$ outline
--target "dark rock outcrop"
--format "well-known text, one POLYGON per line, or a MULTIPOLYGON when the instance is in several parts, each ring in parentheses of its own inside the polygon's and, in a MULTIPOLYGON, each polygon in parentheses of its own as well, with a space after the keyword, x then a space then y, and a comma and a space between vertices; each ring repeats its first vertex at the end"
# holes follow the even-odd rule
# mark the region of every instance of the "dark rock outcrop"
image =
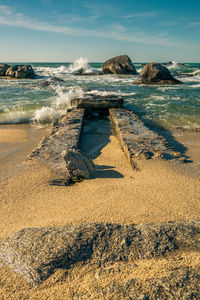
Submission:
POLYGON ((10 66, 7 64, 0 64, 0 76, 5 76, 7 70, 10 66))
POLYGON ((162 65, 158 63, 149 63, 143 68, 137 80, 132 83, 135 84, 150 84, 155 85, 174 84, 179 84, 183 83, 173 77, 168 69, 162 65))
POLYGON ((110 224, 94 223, 60 227, 28 228, 13 234, 0 242, 0 265, 5 265, 13 269, 18 273, 23 275, 27 280, 33 284, 37 284, 48 278, 52 274, 59 268, 68 269, 78 262, 84 262, 90 260, 98 266, 102 266, 107 263, 134 261, 136 259, 143 259, 163 256, 168 253, 174 253, 177 249, 185 252, 194 251, 200 251, 200 242, 199 238, 200 232, 200 224, 199 220, 194 220, 181 223, 171 223, 131 225, 123 226, 116 224, 110 224))
POLYGON ((137 73, 135 68, 130 58, 126 55, 122 55, 110 59, 108 60, 103 64, 102 69, 104 74, 120 74, 133 75, 137 73))
POLYGON ((31 79, 35 77, 35 73, 33 69, 30 65, 13 65, 8 68, 5 75, 11 77, 19 79, 22 79, 31 78, 31 79))

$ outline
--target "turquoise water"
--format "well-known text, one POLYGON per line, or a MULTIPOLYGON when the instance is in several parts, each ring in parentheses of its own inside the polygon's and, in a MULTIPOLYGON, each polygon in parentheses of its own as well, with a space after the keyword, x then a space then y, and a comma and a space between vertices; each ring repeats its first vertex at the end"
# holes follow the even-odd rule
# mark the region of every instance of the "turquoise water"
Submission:
MULTIPOLYGON (((87 60, 81 58, 73 63, 30 63, 38 76, 33 80, 20 80, 0 79, 0 124, 31 122, 41 123, 50 122, 65 113, 66 108, 70 106, 70 101, 74 96, 83 97, 91 94, 102 95, 116 94, 124 98, 126 107, 132 110, 140 116, 144 121, 153 125, 163 126, 166 128, 179 128, 195 130, 200 130, 200 63, 189 63, 181 67, 175 63, 168 67, 171 72, 185 84, 173 86, 144 86, 146 85, 137 86, 131 83, 139 76, 112 75, 94 76, 73 76, 78 69, 82 68, 91 73, 101 69, 102 63, 87 63, 87 60), (54 76, 59 77, 65 81, 56 86, 42 87, 42 82, 54 76)), ((136 63, 135 66, 139 74, 142 68, 141 63, 136 63)))

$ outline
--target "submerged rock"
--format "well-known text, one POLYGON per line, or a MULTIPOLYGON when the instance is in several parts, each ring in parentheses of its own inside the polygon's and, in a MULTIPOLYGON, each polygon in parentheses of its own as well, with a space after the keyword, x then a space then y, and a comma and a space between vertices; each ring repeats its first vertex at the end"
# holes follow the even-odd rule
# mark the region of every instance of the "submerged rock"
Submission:
POLYGON ((84 71, 73 73, 73 75, 78 76, 78 75, 83 76, 96 76, 103 75, 103 72, 101 71, 93 71, 89 72, 82 70, 84 71))
POLYGON ((168 253, 173 253, 178 249, 182 251, 200 251, 200 242, 199 238, 200 230, 200 220, 196 220, 180 223, 170 223, 131 225, 123 226, 116 224, 112 224, 92 223, 60 227, 28 228, 15 233, 1 241, 0 246, 0 265, 6 265, 25 277, 25 279, 34 284, 39 284, 50 276, 59 268, 67 269, 72 268, 74 264, 90 260, 97 265, 102 266, 108 262, 114 263, 115 262, 128 261, 163 256, 168 253))
POLYGON ((19 79, 31 78, 31 79, 35 77, 35 73, 33 69, 30 65, 13 65, 15 66, 10 66, 7 70, 5 75, 11 77, 19 79))
POLYGON ((49 79, 48 79, 44 81, 41 85, 42 86, 44 86, 57 85, 61 82, 64 82, 64 80, 60 78, 54 77, 49 79))
POLYGON ((183 83, 173 77, 168 69, 162 65, 158 63, 150 63, 145 66, 144 67, 141 72, 138 79, 132 83, 137 84, 153 84, 157 85, 170 84, 179 84, 183 83))
POLYGON ((7 70, 10 66, 7 64, 0 64, 0 76, 5 76, 7 70))
POLYGON ((133 75, 137 73, 135 68, 130 58, 126 55, 122 55, 110 59, 108 60, 103 64, 102 69, 104 74, 120 74, 133 75))

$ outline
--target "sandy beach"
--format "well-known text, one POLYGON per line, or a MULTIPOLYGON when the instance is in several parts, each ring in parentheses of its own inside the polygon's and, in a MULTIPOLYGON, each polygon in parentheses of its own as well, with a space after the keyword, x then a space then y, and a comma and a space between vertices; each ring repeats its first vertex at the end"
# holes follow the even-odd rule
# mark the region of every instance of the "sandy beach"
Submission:
MULTIPOLYGON (((0 161, 1 165, 0 176, 1 180, 0 187, 1 198, 0 203, 0 238, 4 238, 17 231, 24 228, 46 226, 63 226, 69 224, 100 222, 123 224, 155 223, 173 221, 181 221, 197 219, 200 214, 200 155, 199 151, 200 143, 200 133, 178 131, 174 133, 175 139, 187 148, 185 153, 190 159, 190 163, 185 164, 180 162, 158 160, 139 161, 139 171, 133 171, 120 147, 116 137, 111 134, 98 148, 93 160, 97 170, 92 178, 70 186, 58 186, 50 184, 53 175, 44 164, 26 161, 26 157, 48 131, 48 127, 39 129, 31 125, 9 125, 0 127, 0 161)), ((88 291, 93 295, 93 299, 97 299, 97 286, 108 286, 113 280, 117 282, 137 277, 144 281, 156 274, 161 277, 166 275, 171 270, 181 265, 194 267, 199 266, 199 254, 195 251, 184 253, 178 252, 168 257, 158 259, 144 260, 136 262, 137 268, 132 264, 121 263, 120 268, 118 264, 111 265, 113 271, 103 270, 99 280, 96 279, 98 271, 96 267, 90 264, 84 265, 78 264, 67 272, 61 269, 57 271, 41 285, 36 287, 31 287, 22 277, 6 267, 2 268, 0 278, 0 299, 72 299, 72 293, 88 291)), ((92 147, 86 139, 85 144, 91 151, 92 147)), ((91 140, 91 136, 86 137, 91 140)))

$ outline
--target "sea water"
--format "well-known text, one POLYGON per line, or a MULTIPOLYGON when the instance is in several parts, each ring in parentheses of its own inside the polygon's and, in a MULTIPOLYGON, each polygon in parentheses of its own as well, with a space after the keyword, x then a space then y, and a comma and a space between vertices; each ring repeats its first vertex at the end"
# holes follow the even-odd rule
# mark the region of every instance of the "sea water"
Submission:
POLYGON ((80 70, 92 74, 101 71, 102 63, 88 63, 87 59, 81 57, 73 63, 30 63, 37 75, 36 79, 0 79, 0 124, 4 124, 23 123, 30 122, 42 124, 52 122, 66 112, 66 108, 70 107, 72 97, 86 97, 92 94, 99 95, 117 95, 122 97, 125 102, 125 107, 133 111, 140 116, 142 120, 150 125, 168 128, 179 128, 191 130, 200 130, 200 63, 188 63, 183 65, 179 65, 175 62, 168 67, 171 73, 185 84, 160 86, 134 85, 132 84, 137 78, 142 69, 142 63, 134 63, 138 74, 134 76, 120 75, 74 75, 80 70), (55 77, 65 80, 56 85, 42 86, 43 81, 55 77))

